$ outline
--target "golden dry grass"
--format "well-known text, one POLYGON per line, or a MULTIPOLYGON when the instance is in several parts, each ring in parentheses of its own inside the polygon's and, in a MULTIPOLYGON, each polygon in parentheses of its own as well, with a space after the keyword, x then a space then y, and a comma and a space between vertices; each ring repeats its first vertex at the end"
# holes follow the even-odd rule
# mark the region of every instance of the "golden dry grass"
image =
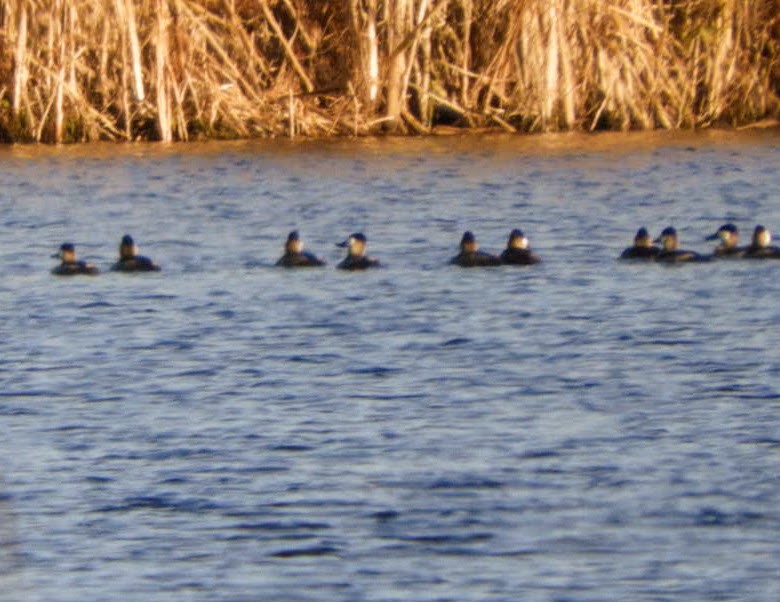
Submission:
POLYGON ((442 123, 462 127, 499 127, 509 131, 678 128, 706 127, 715 124, 739 126, 780 113, 780 0, 5 0, 0 6, 0 141, 178 140, 292 135, 319 136, 368 134, 382 131, 427 133, 442 123))

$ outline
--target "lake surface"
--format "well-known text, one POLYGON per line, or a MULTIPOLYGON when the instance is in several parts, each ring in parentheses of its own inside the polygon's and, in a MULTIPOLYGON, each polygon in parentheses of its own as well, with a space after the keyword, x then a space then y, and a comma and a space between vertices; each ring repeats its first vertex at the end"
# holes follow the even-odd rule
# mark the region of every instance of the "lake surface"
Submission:
POLYGON ((780 596, 780 261, 725 261, 677 266, 620 263, 616 258, 642 224, 656 236, 667 224, 677 227, 683 247, 709 252, 713 244, 702 239, 728 220, 739 225, 745 243, 758 222, 780 233, 780 132, 441 138, 431 140, 283 141, 170 146, 12 147, 0 148, 0 453, 0 601, 174 600, 221 601, 472 601, 779 600, 780 596), (60 242, 74 241, 80 256, 107 269, 125 232, 164 268, 161 274, 58 278, 49 274, 60 242), (465 270, 447 265, 465 229, 474 231, 483 249, 498 252, 515 226, 526 231, 542 265, 465 270), (384 270, 343 274, 334 268, 343 253, 333 244, 361 230, 384 270), (291 229, 299 229, 308 249, 329 261, 324 269, 292 271, 272 267, 291 229))

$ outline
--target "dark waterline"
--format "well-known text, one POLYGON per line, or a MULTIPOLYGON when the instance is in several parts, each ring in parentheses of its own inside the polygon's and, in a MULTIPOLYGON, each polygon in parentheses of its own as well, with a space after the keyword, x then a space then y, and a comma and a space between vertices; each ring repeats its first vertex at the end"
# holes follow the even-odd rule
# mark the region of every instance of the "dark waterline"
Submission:
POLYGON ((780 356, 776 350, 780 262, 717 262, 689 266, 627 265, 614 260, 641 224, 655 233, 675 224, 685 247, 707 252, 703 238, 725 221, 737 222, 746 238, 756 222, 780 232, 779 138, 776 131, 276 142, 0 148, 0 256, 5 267, 0 290, 0 440, 6 461, 0 473, 0 600, 42 600, 776 600, 780 595, 780 480, 780 356), (75 242, 81 256, 107 268, 125 231, 165 269, 161 274, 105 274, 91 279, 55 279, 50 256, 64 239, 75 242), (544 262, 534 267, 464 270, 446 265, 464 229, 474 230, 484 249, 499 252, 513 227, 522 227, 544 262), (358 229, 387 268, 372 273, 342 274, 333 268, 343 253, 333 245, 358 229), (302 272, 273 269, 288 231, 296 228, 330 267, 302 272))

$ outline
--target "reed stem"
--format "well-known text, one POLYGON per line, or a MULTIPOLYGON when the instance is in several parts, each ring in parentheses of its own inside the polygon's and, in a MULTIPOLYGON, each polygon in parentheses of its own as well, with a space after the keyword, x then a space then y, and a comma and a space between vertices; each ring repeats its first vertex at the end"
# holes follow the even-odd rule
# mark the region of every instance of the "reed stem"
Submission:
POLYGON ((218 137, 363 135, 381 131, 428 133, 440 126, 496 127, 509 131, 688 128, 724 125, 743 126, 755 121, 780 118, 780 14, 776 0, 410 0, 112 0, 4 0, 0 16, 0 140, 50 142, 151 139, 168 141, 218 137))

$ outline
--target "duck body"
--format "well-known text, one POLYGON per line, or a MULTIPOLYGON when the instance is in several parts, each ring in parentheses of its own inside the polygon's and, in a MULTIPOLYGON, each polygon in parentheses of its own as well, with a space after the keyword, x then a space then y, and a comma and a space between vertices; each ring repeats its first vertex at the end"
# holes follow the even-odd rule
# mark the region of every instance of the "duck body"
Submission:
POLYGON ((529 249, 505 249, 499 257, 502 264, 509 265, 531 265, 541 263, 541 258, 529 249))
POLYGON ((481 251, 475 251, 473 252, 462 252, 451 259, 451 264, 463 267, 485 267, 498 266, 502 265, 502 261, 500 257, 481 251))
POLYGON ((739 259, 744 257, 746 252, 746 248, 742 247, 723 247, 719 246, 714 249, 712 257, 720 259, 739 259))
POLYGON ((326 265, 326 262, 313 254, 306 252, 302 252, 298 253, 286 253, 274 264, 279 267, 285 267, 289 268, 300 267, 318 267, 326 265))
POLYGON ((658 256, 660 252, 659 248, 654 246, 648 247, 637 247, 635 246, 626 248, 620 255, 620 259, 633 260, 655 260, 658 256))
POLYGON ((751 245, 745 249, 743 256, 746 259, 780 259, 780 247, 774 246, 758 247, 754 247, 751 245))
POLYGON ((130 258, 121 258, 111 266, 111 271, 124 272, 144 272, 161 271, 160 265, 155 264, 150 258, 143 256, 137 255, 130 258))
POLYGON ((84 261, 74 261, 70 262, 63 262, 51 270, 52 275, 64 276, 83 275, 97 275, 100 273, 97 267, 84 261))
POLYGON ((338 264, 337 268, 341 270, 354 271, 364 270, 381 267, 381 265, 379 261, 371 257, 363 256, 348 256, 338 264))
POLYGON ((709 258, 693 251, 685 250, 675 250, 671 251, 661 250, 656 257, 655 260, 660 263, 672 263, 695 262, 704 262, 709 261, 709 258))

